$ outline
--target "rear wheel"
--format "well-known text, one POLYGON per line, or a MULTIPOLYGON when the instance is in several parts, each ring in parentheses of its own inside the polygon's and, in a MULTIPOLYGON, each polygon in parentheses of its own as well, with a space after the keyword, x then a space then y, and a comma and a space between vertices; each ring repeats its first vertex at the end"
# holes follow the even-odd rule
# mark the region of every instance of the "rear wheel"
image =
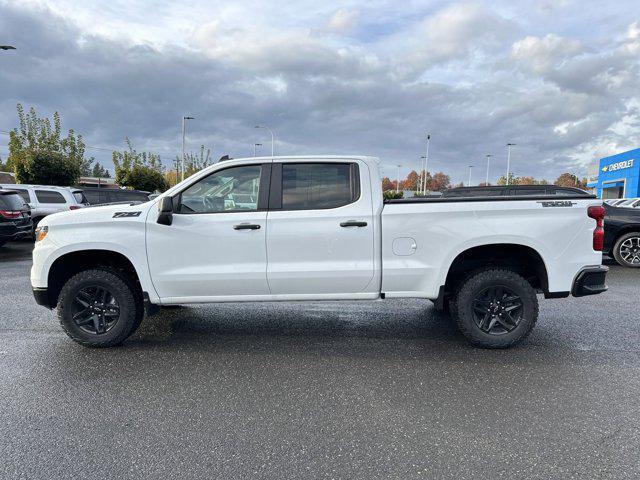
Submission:
POLYGON ((613 249, 613 255, 616 261, 622 266, 634 268, 640 268, 640 232, 631 232, 621 236, 616 242, 613 249))
POLYGON ((538 312, 538 301, 535 291, 526 279, 512 271, 504 269, 488 269, 469 276, 460 286, 453 301, 452 312, 460 330, 471 344, 486 348, 507 348, 523 340, 533 328, 537 320, 538 312))
POLYGON ((70 338, 84 346, 95 347, 110 347, 120 344, 136 330, 143 317, 142 305, 132 285, 116 272, 108 269, 93 269, 81 272, 70 278, 61 290, 58 302, 58 316, 62 327, 70 338))

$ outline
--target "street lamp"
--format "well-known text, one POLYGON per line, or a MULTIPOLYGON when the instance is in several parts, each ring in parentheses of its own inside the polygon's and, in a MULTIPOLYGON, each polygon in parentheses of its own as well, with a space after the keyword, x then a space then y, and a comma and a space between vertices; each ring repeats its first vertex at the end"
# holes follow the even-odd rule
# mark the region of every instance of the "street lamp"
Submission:
POLYGON ((185 170, 184 166, 185 156, 185 144, 186 124, 186 120, 190 120, 195 118, 196 117, 188 116, 183 116, 182 119, 182 138, 181 161, 181 181, 184 181, 184 176, 185 170))
POLYGON ((508 187, 509 183, 510 163, 511 151, 511 147, 517 145, 514 143, 507 143, 506 145, 508 149, 507 167, 506 180, 506 184, 508 187))
POLYGON ((427 158, 426 156, 421 156, 421 167, 423 167, 420 173, 419 185, 418 189, 418 193, 422 193, 424 189, 425 191, 427 186, 423 184, 426 183, 426 178, 423 178, 424 164, 423 160, 427 158))
POLYGON ((489 184, 488 179, 489 181, 489 172, 490 158, 494 155, 488 154, 485 155, 487 161, 486 174, 485 186, 488 186, 489 184))
POLYGON ((399 191, 400 181, 400 169, 402 166, 403 165, 399 164, 397 166, 397 178, 396 189, 396 193, 400 192, 399 191))
POLYGON ((9 45, 0 45, 0 50, 16 50, 16 47, 9 45))
POLYGON ((256 157, 256 147, 260 147, 264 145, 260 143, 254 143, 253 146, 253 157, 256 157))
POLYGON ((426 142, 426 147, 425 166, 423 174, 424 178, 424 179, 422 183, 423 189, 423 195, 426 195, 426 183, 427 177, 428 161, 429 153, 430 139, 431 135, 427 133, 426 142))
POLYGON ((269 131, 271 135, 271 156, 273 159, 274 155, 274 136, 275 138, 273 131, 267 126, 261 125, 257 125, 253 128, 261 128, 265 129, 269 131))
POLYGON ((471 185, 471 172, 473 167, 474 169, 474 165, 470 165, 468 166, 469 170, 468 185, 466 186, 470 187, 471 185))

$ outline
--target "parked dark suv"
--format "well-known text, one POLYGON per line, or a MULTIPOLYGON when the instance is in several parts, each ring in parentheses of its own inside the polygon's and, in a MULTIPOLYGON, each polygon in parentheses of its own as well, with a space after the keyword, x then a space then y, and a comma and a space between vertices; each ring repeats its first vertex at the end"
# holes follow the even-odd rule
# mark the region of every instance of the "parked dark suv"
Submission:
POLYGON ((149 201, 149 192, 134 190, 88 187, 82 187, 82 189, 86 198, 91 205, 137 202, 145 202, 149 201))
POLYGON ((10 190, 0 190, 0 247, 7 242, 22 237, 27 237, 31 235, 33 226, 29 207, 18 193, 10 190))
POLYGON ((511 185, 507 186, 490 186, 458 187, 443 191, 443 197, 466 197, 489 196, 542 196, 546 195, 563 196, 591 196, 588 192, 575 187, 567 187, 551 185, 511 185))

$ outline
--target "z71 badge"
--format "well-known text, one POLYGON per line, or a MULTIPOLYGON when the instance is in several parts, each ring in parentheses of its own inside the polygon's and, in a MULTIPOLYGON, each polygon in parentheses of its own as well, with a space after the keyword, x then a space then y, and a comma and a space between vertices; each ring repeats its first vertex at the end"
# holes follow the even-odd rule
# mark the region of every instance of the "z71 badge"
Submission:
POLYGON ((136 217, 140 216, 141 212, 139 211, 135 211, 131 212, 115 212, 112 218, 121 218, 136 217))
POLYGON ((575 203, 577 202, 566 201, 568 200, 558 200, 556 201, 540 201, 536 203, 542 203, 542 207, 570 207, 577 204, 575 203))

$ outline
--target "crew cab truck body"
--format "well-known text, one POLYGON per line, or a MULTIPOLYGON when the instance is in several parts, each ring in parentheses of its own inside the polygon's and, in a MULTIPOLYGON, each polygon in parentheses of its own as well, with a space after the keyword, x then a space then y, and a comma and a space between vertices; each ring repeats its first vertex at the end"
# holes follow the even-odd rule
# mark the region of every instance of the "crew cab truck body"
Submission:
POLYGON ((38 304, 57 309, 61 324, 70 337, 87 346, 112 346, 124 341, 137 327, 145 315, 164 305, 218 302, 416 298, 431 299, 439 309, 450 312, 467 339, 483 347, 507 347, 523 339, 537 321, 537 292, 549 298, 594 294, 607 290, 604 282, 607 268, 601 265, 603 207, 594 197, 495 197, 416 199, 383 201, 378 160, 372 157, 309 156, 239 159, 216 164, 183 181, 154 200, 143 204, 104 206, 51 215, 39 224, 30 281, 38 304))

